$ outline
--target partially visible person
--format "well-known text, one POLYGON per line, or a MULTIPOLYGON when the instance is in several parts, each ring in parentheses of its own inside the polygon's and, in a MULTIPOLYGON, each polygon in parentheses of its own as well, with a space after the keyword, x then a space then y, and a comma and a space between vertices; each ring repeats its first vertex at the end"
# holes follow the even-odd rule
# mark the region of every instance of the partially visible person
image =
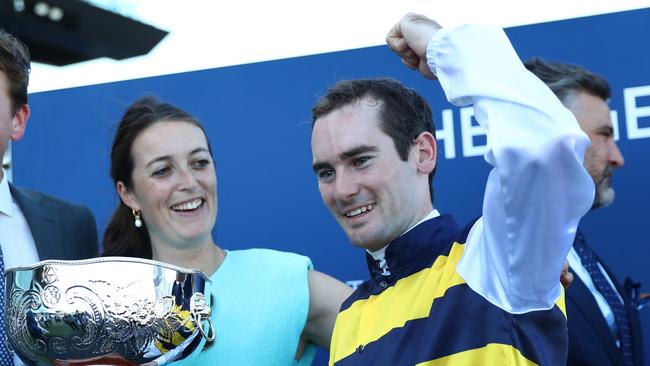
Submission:
POLYGON ((501 28, 469 25, 447 30, 424 16, 408 14, 388 33, 387 42, 407 66, 418 70, 426 77, 438 79, 449 101, 460 106, 473 104, 476 119, 487 131, 489 148, 484 158, 493 168, 487 180, 482 216, 463 227, 434 208, 431 184, 436 167, 437 147, 431 111, 425 100, 416 92, 391 79, 344 80, 331 87, 313 108, 312 155, 321 197, 352 243, 365 249, 370 276, 343 305, 335 326, 330 353, 330 365, 558 365, 566 362, 567 340, 563 290, 557 276, 570 248, 580 217, 590 209, 594 185, 581 163, 589 141, 573 117, 546 86, 525 69, 501 28))
MULTIPOLYGON (((193 357, 176 362, 182 364, 211 365, 302 365, 311 364, 315 344, 328 349, 336 316, 341 303, 352 291, 348 286, 322 273, 313 270, 309 258, 295 254, 265 249, 225 250, 214 242, 212 234, 217 214, 217 182, 212 150, 200 122, 180 109, 152 98, 142 98, 128 108, 118 126, 111 153, 111 174, 121 200, 106 229, 103 243, 105 255, 129 256, 153 259, 201 270, 211 278, 212 319, 217 339, 193 357)), ((254 218, 250 225, 254 231, 254 218)))
MULTIPOLYGON (((631 296, 631 288, 620 283, 602 259, 586 243, 585 237, 579 230, 568 257, 571 271, 576 279, 574 284, 567 290, 567 309, 569 333, 569 344, 568 365, 644 365, 644 354, 640 320, 637 308, 631 296)), ((573 112, 580 126, 590 139, 591 143, 585 155, 584 165, 595 183, 595 193, 592 210, 610 205, 615 197, 611 182, 613 172, 624 165, 624 158, 614 139, 614 132, 608 102, 610 98, 610 87, 605 79, 579 66, 548 61, 540 58, 534 58, 525 62, 526 67, 549 86, 567 108, 573 112)))
MULTIPOLYGON (((94 257, 98 255, 97 231, 94 217, 87 207, 77 204, 67 202, 33 190, 18 187, 9 182, 5 171, 0 168, 0 300, 4 298, 5 269, 28 264, 47 259, 81 259, 94 257)), ((23 137, 30 113, 27 92, 30 68, 30 57, 28 49, 22 42, 5 31, 0 29, 0 161, 2 161, 10 140, 17 141, 23 137)), ((17 357, 11 355, 5 344, 4 314, 4 300, 0 302, 0 365, 22 364, 17 357)))

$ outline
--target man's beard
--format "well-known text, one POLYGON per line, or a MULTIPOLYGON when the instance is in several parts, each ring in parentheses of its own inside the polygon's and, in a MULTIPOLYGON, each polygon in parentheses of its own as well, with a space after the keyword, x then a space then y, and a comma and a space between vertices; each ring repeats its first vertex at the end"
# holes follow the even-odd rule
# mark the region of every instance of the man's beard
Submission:
POLYGON ((592 209, 609 206, 614 201, 615 197, 615 192, 611 185, 611 180, 613 169, 611 166, 608 166, 599 181, 595 181, 596 189, 594 201, 592 207, 592 209))

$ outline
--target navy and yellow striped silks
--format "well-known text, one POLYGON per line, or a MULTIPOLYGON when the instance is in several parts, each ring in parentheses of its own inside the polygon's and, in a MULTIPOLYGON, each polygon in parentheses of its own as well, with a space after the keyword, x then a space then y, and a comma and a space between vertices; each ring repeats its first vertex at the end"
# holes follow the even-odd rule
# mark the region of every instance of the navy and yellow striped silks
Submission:
POLYGON ((387 249, 386 256, 391 276, 383 276, 373 259, 368 260, 372 278, 361 286, 343 305, 336 322, 330 353, 330 365, 559 365, 565 363, 567 348, 567 332, 563 296, 553 309, 522 314, 511 314, 492 304, 471 289, 456 272, 456 265, 462 255, 469 226, 460 231, 450 216, 441 216, 421 224, 391 244, 387 249))

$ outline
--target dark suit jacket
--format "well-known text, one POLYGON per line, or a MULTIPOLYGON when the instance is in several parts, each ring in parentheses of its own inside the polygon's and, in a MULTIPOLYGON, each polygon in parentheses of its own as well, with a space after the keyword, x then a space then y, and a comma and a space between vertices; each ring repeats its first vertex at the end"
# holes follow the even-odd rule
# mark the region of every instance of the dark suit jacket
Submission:
POLYGON ((10 184, 9 188, 13 198, 22 211, 31 231, 40 259, 65 259, 69 260, 89 258, 98 256, 98 245, 95 219, 91 211, 85 206, 71 203, 31 190, 16 187, 10 184))
MULTIPOLYGON (((568 365, 587 365, 591 366, 608 365, 624 365, 621 353, 617 347, 613 336, 592 294, 578 276, 574 274, 574 282, 566 289, 566 300, 569 334, 569 344, 568 365)), ((625 304, 629 322, 634 354, 635 365, 644 366, 643 345, 641 333, 641 326, 638 311, 631 306, 629 297, 613 274, 599 257, 598 260, 606 271, 623 299, 625 304)))

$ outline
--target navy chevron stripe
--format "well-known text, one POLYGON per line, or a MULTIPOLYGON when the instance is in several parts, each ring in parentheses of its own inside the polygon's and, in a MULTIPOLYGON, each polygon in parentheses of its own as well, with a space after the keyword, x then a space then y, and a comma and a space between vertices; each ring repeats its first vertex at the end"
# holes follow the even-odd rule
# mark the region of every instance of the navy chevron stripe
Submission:
POLYGON ((474 220, 462 230, 459 230, 451 216, 443 215, 437 218, 424 222, 390 244, 387 254, 387 258, 394 258, 397 263, 408 263, 408 265, 396 268, 391 265, 391 276, 382 276, 374 270, 375 263, 370 255, 366 255, 369 267, 373 278, 363 283, 342 305, 341 311, 345 310, 357 300, 366 299, 373 295, 377 295, 389 287, 393 286, 399 279, 407 277, 424 269, 431 267, 439 255, 447 256, 454 242, 464 243, 468 233, 475 220, 474 220))
MULTIPOLYGON (((466 350, 479 348, 491 343, 511 344, 529 360, 541 365, 558 365, 565 359, 567 348, 566 321, 561 311, 556 307, 548 311, 541 311, 518 315, 510 314, 491 304, 464 284, 450 288, 444 297, 437 300, 433 304, 429 318, 408 321, 404 327, 391 330, 379 340, 370 343, 336 364, 342 366, 367 365, 411 365, 455 354, 466 350)), ((408 304, 408 299, 403 300, 408 304)))

